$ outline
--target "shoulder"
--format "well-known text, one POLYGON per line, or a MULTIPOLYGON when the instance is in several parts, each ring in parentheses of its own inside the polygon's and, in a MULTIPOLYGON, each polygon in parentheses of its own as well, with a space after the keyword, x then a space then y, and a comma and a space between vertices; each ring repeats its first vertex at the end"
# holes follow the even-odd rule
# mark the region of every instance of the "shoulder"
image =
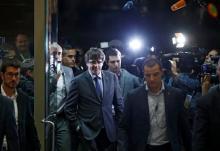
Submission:
POLYGON ((165 90, 169 92, 172 92, 172 94, 184 94, 184 92, 180 89, 175 87, 169 86, 165 84, 165 90))
POLYGON ((129 72, 125 69, 121 69, 121 73, 126 76, 128 76, 132 78, 137 78, 137 77, 129 72))
POLYGON ((72 68, 68 67, 63 65, 62 67, 64 71, 72 71, 73 73, 72 68))
POLYGON ((103 78, 107 78, 114 79, 117 77, 116 74, 111 72, 107 70, 102 70, 103 78))
POLYGON ((0 104, 7 104, 5 105, 10 104, 12 104, 9 102, 12 102, 10 99, 0 94, 0 104))
POLYGON ((0 106, 7 110, 13 110, 13 104, 12 100, 11 100, 8 98, 4 96, 3 97, 0 93, 0 106))
POLYGON ((128 96, 133 97, 137 97, 138 95, 138 99, 141 95, 142 96, 147 93, 145 85, 143 85, 141 86, 131 90, 128 94, 128 96))
POLYGON ((20 98, 24 101, 27 102, 32 100, 32 97, 28 96, 28 94, 23 91, 23 90, 19 88, 18 90, 17 88, 17 92, 19 97, 20 98))
POLYGON ((220 99, 220 89, 219 85, 216 85, 212 87, 207 94, 203 96, 198 99, 198 105, 203 105, 214 104, 212 103, 216 104, 217 103, 213 103, 217 101, 218 103, 220 99))

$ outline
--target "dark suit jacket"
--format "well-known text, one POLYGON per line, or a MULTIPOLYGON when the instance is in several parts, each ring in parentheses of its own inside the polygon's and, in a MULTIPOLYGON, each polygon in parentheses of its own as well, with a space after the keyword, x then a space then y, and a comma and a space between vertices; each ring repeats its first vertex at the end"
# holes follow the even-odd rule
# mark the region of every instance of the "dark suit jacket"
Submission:
MULTIPOLYGON (((19 89, 17 91, 18 95, 16 101, 17 101, 18 113, 18 131, 20 150, 23 151, 35 151, 40 150, 40 144, 37 133, 31 109, 31 102, 32 102, 31 98, 27 96, 24 92, 19 89)), ((14 112, 13 113, 14 115, 14 112)))
MULTIPOLYGON (((119 127, 119 141, 120 151, 145 151, 146 146, 150 128, 150 122, 148 100, 148 96, 145 85, 136 89, 129 93, 125 102, 125 106, 123 115, 119 127)), ((183 104, 185 97, 185 95, 181 93, 181 91, 175 88, 165 86, 164 94, 165 104, 165 114, 167 126, 167 132, 168 138, 171 144, 172 151, 181 151, 182 145, 181 147, 182 142, 186 151, 189 151, 191 147, 191 136, 187 122, 187 118, 185 113, 183 104)))
MULTIPOLYGON (((67 94, 68 93, 70 89, 71 81, 74 79, 74 75, 72 69, 66 66, 64 66, 62 65, 63 76, 64 78, 64 83, 66 90, 67 94)), ((56 75, 54 75, 50 77, 49 92, 50 97, 50 101, 54 101, 56 100, 52 100, 57 97, 56 94, 57 84, 58 80, 56 79, 56 75)), ((59 113, 63 111, 63 108, 65 104, 66 103, 64 99, 63 99, 59 105, 58 104, 57 109, 52 109, 52 111, 55 111, 59 113)), ((50 102, 50 107, 54 106, 52 104, 57 102, 50 102)))
POLYGON ((195 119, 193 135, 193 151, 209 151, 218 150, 219 148, 220 128, 220 89, 218 84, 217 86, 213 87, 208 93, 207 95, 201 97, 198 101, 195 119))
POLYGON ((102 71, 103 89, 103 99, 101 100, 96 93, 95 87, 93 83, 93 80, 91 76, 88 71, 86 71, 75 78, 71 86, 70 91, 66 99, 67 102, 65 107, 65 114, 70 123, 73 131, 77 122, 81 128, 82 133, 85 139, 90 140, 94 139, 99 133, 102 127, 105 128, 108 139, 112 142, 116 140, 116 131, 115 120, 113 119, 112 106, 113 104, 115 110, 116 118, 119 118, 123 110, 123 106, 121 92, 116 75, 108 71, 102 71))
POLYGON ((1 149, 3 141, 4 135, 5 135, 7 139, 8 149, 10 151, 19 151, 19 141, 18 136, 16 123, 14 115, 14 109, 13 102, 7 98, 2 96, 0 93, 0 149, 1 149))
POLYGON ((31 104, 32 100, 26 94, 20 90, 18 90, 17 102, 18 110, 18 131, 20 142, 21 151, 39 151, 40 149, 40 143, 38 138, 37 131, 35 125, 33 116, 31 110, 31 104))

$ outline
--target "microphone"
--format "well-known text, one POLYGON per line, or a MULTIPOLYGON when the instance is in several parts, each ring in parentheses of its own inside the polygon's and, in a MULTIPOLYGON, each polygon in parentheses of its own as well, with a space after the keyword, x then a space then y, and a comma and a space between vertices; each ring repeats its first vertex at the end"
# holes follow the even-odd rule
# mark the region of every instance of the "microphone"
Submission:
POLYGON ((171 10, 174 11, 176 11, 186 6, 186 0, 180 0, 178 1, 171 6, 171 10))

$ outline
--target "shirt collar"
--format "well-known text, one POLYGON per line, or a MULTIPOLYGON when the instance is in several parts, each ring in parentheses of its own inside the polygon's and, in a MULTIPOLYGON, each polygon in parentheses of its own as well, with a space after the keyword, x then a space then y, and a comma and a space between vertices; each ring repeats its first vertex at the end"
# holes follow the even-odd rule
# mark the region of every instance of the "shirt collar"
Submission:
POLYGON ((165 90, 164 82, 165 81, 161 80, 162 84, 161 89, 156 93, 152 93, 149 89, 146 82, 145 86, 146 90, 150 92, 152 94, 158 95, 162 93, 163 91, 164 90, 165 90))
POLYGON ((7 96, 6 92, 4 91, 3 84, 1 86, 1 91, 2 95, 7 97, 13 100, 15 100, 16 99, 18 94, 17 95, 17 90, 15 88, 15 92, 11 97, 7 96))
POLYGON ((102 78, 102 71, 97 75, 92 74, 88 69, 90 75, 92 78, 93 79, 96 77, 100 78, 101 80, 102 78))

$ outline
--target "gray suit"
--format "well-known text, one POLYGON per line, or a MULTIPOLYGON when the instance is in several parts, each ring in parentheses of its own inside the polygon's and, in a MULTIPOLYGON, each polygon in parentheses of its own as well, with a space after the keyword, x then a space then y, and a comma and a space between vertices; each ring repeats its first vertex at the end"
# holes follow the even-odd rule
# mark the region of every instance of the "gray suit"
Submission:
POLYGON ((116 141, 116 129, 115 120, 113 119, 112 106, 113 104, 115 108, 116 118, 119 119, 121 115, 123 109, 123 105, 120 87, 116 75, 108 71, 102 71, 103 91, 103 99, 100 99, 96 93, 94 84, 91 76, 88 71, 86 71, 80 75, 75 78, 71 86, 70 92, 66 98, 67 102, 64 108, 66 117, 68 118, 73 131, 75 130, 76 126, 80 126, 83 137, 87 140, 94 140, 104 126, 108 139, 112 142, 116 141))
MULTIPOLYGON (((66 103, 64 99, 59 98, 57 99, 57 84, 58 80, 56 79, 56 75, 50 77, 50 83, 49 87, 50 95, 50 114, 54 112, 58 114, 57 115, 56 119, 53 119, 53 123, 54 121, 56 125, 55 137, 56 135, 55 142, 55 146, 57 151, 71 151, 71 135, 68 121, 64 118, 63 113, 63 108, 65 104, 66 103), (62 100, 57 100, 59 99, 61 99, 62 100)), ((69 90, 71 82, 74 78, 73 72, 71 68, 64 66, 62 66, 62 70, 63 82, 65 88, 64 97, 69 91, 69 90)), ((50 139, 51 133, 50 131, 48 140, 51 141, 50 139)), ((50 143, 47 144, 51 145, 50 143)))
POLYGON ((130 73, 126 70, 125 69, 121 69, 119 80, 119 82, 122 92, 122 96, 125 97, 127 96, 128 92, 135 88, 139 87, 141 84, 141 82, 139 78, 130 73))

